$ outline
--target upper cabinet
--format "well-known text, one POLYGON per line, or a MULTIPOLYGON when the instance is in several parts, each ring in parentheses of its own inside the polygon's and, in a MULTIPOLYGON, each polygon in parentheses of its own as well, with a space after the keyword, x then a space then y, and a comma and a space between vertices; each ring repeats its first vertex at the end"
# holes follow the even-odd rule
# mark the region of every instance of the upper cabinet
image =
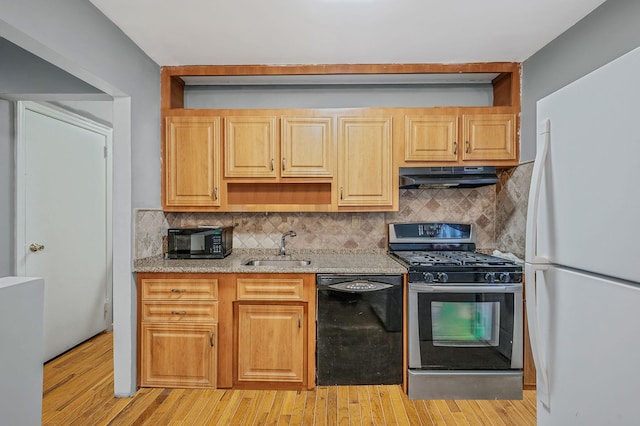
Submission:
POLYGON ((457 162, 459 157, 459 117, 455 114, 446 115, 438 114, 428 114, 425 113, 417 115, 406 115, 404 120, 405 124, 404 159, 407 161, 430 161, 457 162))
POLYGON ((404 117, 405 126, 404 141, 404 165, 415 165, 417 161, 424 164, 463 165, 467 164, 507 166, 517 164, 518 155, 517 132, 517 118, 515 114, 460 112, 456 111, 446 114, 437 109, 412 111, 404 117))
POLYGON ((226 116, 224 141, 225 151, 225 178, 298 178, 329 177, 333 176, 334 146, 333 122, 336 120, 332 116, 310 117, 284 115, 280 117, 274 116, 226 116))
POLYGON ((163 204, 165 208, 179 207, 216 207, 220 206, 221 163, 220 158, 220 117, 196 116, 173 117, 165 117, 165 142, 163 152, 164 159, 163 164, 163 204))
POLYGON ((399 209, 398 167, 453 165, 512 167, 519 163, 520 63, 473 63, 468 64, 390 64, 199 66, 163 67, 161 71, 162 163, 162 200, 165 211, 286 212, 394 211, 399 209))
POLYGON ((281 123, 281 177, 332 177, 335 160, 335 146, 334 126, 335 118, 331 116, 300 117, 292 116, 283 116, 281 123))
POLYGON ((513 161, 517 162, 518 156, 516 133, 516 114, 466 114, 462 116, 462 141, 464 141, 464 149, 461 150, 461 156, 463 161, 513 161))
POLYGON ((338 176, 339 206, 392 206, 397 188, 393 180, 392 117, 359 116, 359 117, 339 117, 338 156, 338 176))
POLYGON ((224 138, 225 154, 224 173, 225 177, 278 177, 278 170, 276 164, 277 144, 277 117, 269 116, 262 117, 246 116, 226 116, 225 121, 225 134, 224 138))

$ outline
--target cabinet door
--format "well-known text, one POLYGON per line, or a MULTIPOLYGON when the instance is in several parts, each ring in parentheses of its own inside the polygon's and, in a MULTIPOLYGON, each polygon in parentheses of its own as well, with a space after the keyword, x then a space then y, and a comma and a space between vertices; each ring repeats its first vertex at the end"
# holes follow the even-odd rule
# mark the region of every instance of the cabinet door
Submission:
POLYGON ((257 381, 266 382, 293 382, 302 384, 304 380, 305 364, 305 335, 306 321, 304 304, 287 305, 267 304, 246 304, 239 301, 236 305, 237 313, 237 357, 237 381, 241 383, 257 381))
POLYGON ((225 117, 225 134, 224 138, 225 154, 225 177, 277 177, 276 161, 279 156, 276 143, 277 137, 276 117, 270 116, 236 116, 225 117))
POLYGON ((171 207, 192 206, 220 206, 219 190, 220 180, 220 117, 167 117, 166 122, 166 140, 164 156, 165 178, 165 205, 171 207))
POLYGON ((141 327, 141 354, 140 358, 141 378, 140 386, 161 387, 186 387, 190 388, 209 387, 216 388, 217 342, 217 325, 193 325, 149 324, 143 323, 141 327))
POLYGON ((447 161, 456 162, 458 159, 458 116, 454 114, 450 115, 439 115, 405 116, 405 161, 447 161))
POLYGON ((475 114, 473 115, 463 115, 463 138, 465 146, 462 152, 462 160, 513 160, 517 159, 516 135, 516 118, 514 114, 475 114))
POLYGON ((338 206, 391 206, 393 202, 393 185, 392 171, 393 167, 392 144, 392 117, 339 117, 338 146, 339 153, 338 158, 338 206))
POLYGON ((334 153, 333 117, 282 117, 282 138, 281 149, 282 153, 281 164, 281 177, 329 177, 333 175, 334 153))

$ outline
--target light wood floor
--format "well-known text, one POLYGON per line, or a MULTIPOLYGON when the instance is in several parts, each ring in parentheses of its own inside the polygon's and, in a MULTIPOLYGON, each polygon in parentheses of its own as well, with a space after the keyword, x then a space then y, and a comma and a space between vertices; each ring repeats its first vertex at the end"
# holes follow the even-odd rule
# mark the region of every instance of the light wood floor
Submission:
POLYGON ((113 378, 112 333, 99 335, 46 364, 44 372, 43 425, 165 425, 169 424, 192 425, 454 425, 535 425, 536 408, 535 391, 525 391, 523 401, 495 401, 409 400, 399 386, 321 386, 312 391, 268 391, 153 389, 141 389, 131 398, 113 398, 113 378))

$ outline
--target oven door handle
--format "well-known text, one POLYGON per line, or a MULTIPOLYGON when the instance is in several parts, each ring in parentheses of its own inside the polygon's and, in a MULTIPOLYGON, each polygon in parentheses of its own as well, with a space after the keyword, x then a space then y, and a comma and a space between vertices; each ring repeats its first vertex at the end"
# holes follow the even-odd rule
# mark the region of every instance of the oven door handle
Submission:
POLYGON ((445 293, 522 293, 522 285, 503 285, 499 286, 493 285, 474 285, 470 286, 458 285, 446 285, 414 284, 409 284, 409 289, 415 291, 422 292, 445 293))

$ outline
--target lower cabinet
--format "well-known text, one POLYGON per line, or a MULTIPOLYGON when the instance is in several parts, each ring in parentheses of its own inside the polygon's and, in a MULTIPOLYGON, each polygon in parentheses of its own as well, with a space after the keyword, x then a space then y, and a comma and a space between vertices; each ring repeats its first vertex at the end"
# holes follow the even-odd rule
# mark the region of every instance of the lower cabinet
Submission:
POLYGON ((233 387, 248 389, 312 389, 315 385, 315 321, 309 319, 315 317, 315 274, 237 274, 235 280, 235 300, 233 301, 234 365, 233 387))
POLYGON ((143 324, 141 328, 142 337, 141 372, 142 378, 141 385, 152 387, 186 387, 190 388, 201 387, 216 387, 217 354, 216 345, 217 325, 185 325, 163 324, 143 324))
POLYGON ((138 274, 138 316, 139 320, 138 337, 138 385, 145 387, 215 388, 217 384, 218 326, 218 281, 216 277, 204 275, 155 274, 138 274))
POLYGON ((305 304, 284 305, 278 304, 255 304, 251 302, 236 302, 238 351, 237 360, 238 383, 255 381, 270 382, 289 382, 302 384, 304 380, 305 354, 305 331, 306 327, 305 304))
POLYGON ((267 274, 251 273, 243 274, 223 273, 219 274, 199 273, 138 273, 137 277, 138 293, 138 385, 142 387, 196 388, 281 389, 298 390, 315 388, 315 274, 271 273, 267 274))

